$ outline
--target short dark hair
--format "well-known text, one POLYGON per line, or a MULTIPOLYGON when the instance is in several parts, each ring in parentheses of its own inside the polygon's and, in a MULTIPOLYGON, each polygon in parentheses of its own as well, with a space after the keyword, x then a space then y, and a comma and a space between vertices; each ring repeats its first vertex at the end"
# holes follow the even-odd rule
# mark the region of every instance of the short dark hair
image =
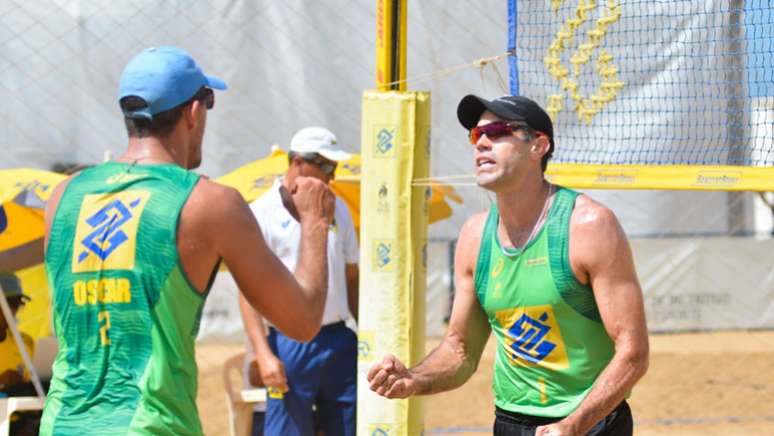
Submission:
MULTIPOLYGON (((175 107, 166 111, 155 114, 152 119, 124 117, 125 126, 129 137, 143 138, 151 136, 157 136, 162 137, 170 134, 182 116, 184 107, 188 102, 185 104, 175 107)), ((121 109, 126 113, 149 106, 143 98, 135 96, 128 96, 120 100, 121 109)))
MULTIPOLYGON (((153 119, 142 118, 124 117, 125 126, 129 137, 142 138, 152 136, 162 137, 170 134, 182 116, 184 108, 195 100, 203 100, 206 95, 206 87, 201 87, 189 100, 171 109, 153 115, 153 119)), ((137 96, 126 96, 120 100, 120 107, 124 113, 129 113, 147 107, 148 103, 142 98, 137 96)))

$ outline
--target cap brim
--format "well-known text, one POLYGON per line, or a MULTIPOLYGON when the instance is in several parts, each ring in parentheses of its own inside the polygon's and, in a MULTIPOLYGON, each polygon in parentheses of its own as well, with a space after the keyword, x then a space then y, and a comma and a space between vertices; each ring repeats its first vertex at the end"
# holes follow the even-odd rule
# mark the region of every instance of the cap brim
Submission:
POLYGON ((349 153, 342 150, 318 150, 317 153, 327 159, 338 162, 349 160, 353 155, 349 153))
POLYGON ((469 130, 475 126, 478 122, 482 113, 486 110, 485 100, 472 94, 464 96, 458 105, 457 112, 458 119, 462 126, 469 130))
POLYGON ((205 75, 205 76, 207 80, 207 85, 208 87, 213 89, 224 90, 228 89, 227 84, 222 80, 218 78, 211 76, 209 76, 205 75))

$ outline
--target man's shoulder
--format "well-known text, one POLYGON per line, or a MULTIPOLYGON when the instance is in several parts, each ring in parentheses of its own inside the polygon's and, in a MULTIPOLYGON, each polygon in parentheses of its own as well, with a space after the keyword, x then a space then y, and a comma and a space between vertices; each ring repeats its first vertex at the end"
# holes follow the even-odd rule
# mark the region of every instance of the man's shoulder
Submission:
POLYGON ((584 245, 592 248, 596 246, 603 240, 605 241, 617 238, 621 236, 625 238, 625 234, 614 212, 608 207, 584 194, 577 196, 575 207, 572 212, 569 231, 575 246, 579 246, 584 245))
POLYGON ((483 211, 473 215, 467 219, 460 230, 457 242, 457 260, 472 267, 476 262, 478 258, 484 229, 489 212, 483 211))

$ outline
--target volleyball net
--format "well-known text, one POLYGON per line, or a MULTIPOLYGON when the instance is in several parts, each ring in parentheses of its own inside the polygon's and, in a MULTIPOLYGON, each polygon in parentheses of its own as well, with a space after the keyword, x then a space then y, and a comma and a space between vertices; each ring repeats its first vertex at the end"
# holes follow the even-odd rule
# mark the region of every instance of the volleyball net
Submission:
POLYGON ((627 188, 751 190, 771 190, 774 152, 774 4, 766 0, 681 1, 659 2, 647 1, 601 0, 509 2, 510 92, 530 96, 543 105, 554 120, 557 148, 554 158, 557 172, 599 170, 598 165, 619 166, 631 173, 595 174, 596 185, 627 188), (582 168, 565 164, 585 164, 582 168))

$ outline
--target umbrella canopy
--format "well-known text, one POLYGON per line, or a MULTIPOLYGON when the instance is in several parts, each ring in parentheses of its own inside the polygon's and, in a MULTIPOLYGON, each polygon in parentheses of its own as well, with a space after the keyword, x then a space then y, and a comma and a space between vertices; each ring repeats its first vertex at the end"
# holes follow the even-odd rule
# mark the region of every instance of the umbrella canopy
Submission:
POLYGON ((56 185, 67 177, 63 175, 34 169, 0 170, 0 271, 14 271, 21 282, 22 292, 31 299, 17 314, 19 329, 35 338, 49 335, 51 331, 48 316, 50 310, 48 285, 43 264, 43 243, 45 230, 44 215, 45 202, 50 196, 56 185))
POLYGON ((43 219, 45 202, 57 184, 67 177, 63 175, 34 169, 12 169, 10 170, 0 170, 0 271, 14 271, 41 263, 43 256, 44 218, 43 219))
MULTIPOLYGON (((217 179, 219 183, 233 187, 239 191, 247 202, 252 202, 272 186, 275 180, 284 175, 288 167, 288 158, 287 153, 277 147, 273 147, 272 151, 267 157, 253 161, 217 179)), ((340 163, 335 171, 336 178, 331 184, 331 188, 348 206, 357 229, 359 229, 360 215, 360 178, 361 160, 360 155, 355 155, 350 159, 340 163)), ((463 203, 462 199, 451 186, 442 184, 432 185, 429 203, 429 222, 433 223, 450 217, 453 212, 447 200, 451 200, 459 204, 463 203)))

